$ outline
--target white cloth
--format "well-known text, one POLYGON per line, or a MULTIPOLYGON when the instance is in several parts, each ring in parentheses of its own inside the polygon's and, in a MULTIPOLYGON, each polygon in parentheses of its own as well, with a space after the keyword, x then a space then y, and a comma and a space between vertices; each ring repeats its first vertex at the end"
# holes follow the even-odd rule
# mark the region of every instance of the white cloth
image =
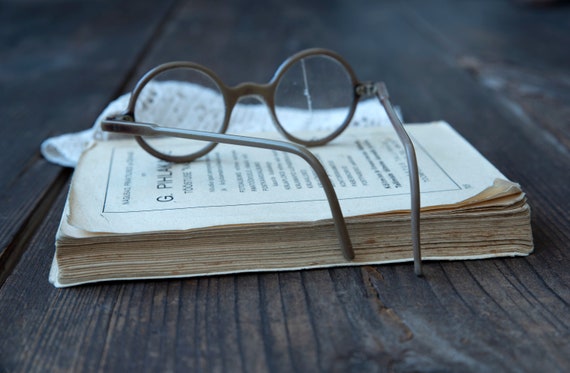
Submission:
MULTIPOLYGON (((125 94, 110 103, 98 117, 91 128, 75 133, 65 134, 46 139, 41 145, 41 152, 47 161, 66 167, 75 167, 82 152, 86 149, 95 141, 104 141, 121 136, 117 134, 102 131, 100 125, 102 120, 108 116, 122 112, 127 108, 130 94, 125 94)), ((219 99, 213 91, 190 83, 169 81, 168 82, 154 83, 151 88, 154 105, 141 105, 136 108, 137 119, 144 117, 146 121, 159 124, 160 120, 152 121, 159 114, 162 119, 170 113, 181 113, 187 110, 188 102, 192 105, 203 105, 211 107, 211 102, 219 99), (157 107, 164 108, 157 114, 149 111, 157 107)), ((275 131, 271 117, 265 105, 255 105, 237 104, 234 109, 228 131, 232 133, 263 132, 275 131)), ((391 124, 384 110, 376 99, 360 102, 350 125, 365 127, 391 124)), ((314 115, 319 115, 319 122, 326 126, 326 123, 338 123, 339 116, 344 116, 346 112, 336 109, 320 110, 314 115)), ((293 123, 297 122, 302 125, 304 115, 297 109, 280 109, 286 111, 281 115, 286 115, 293 123)), ((185 123, 183 114, 179 116, 174 126, 198 129, 194 124, 185 123)), ((208 117, 203 117, 202 127, 208 122, 208 117)), ((223 106, 218 106, 218 111, 224 111, 223 106)), ((167 124, 173 127, 172 120, 167 124)))

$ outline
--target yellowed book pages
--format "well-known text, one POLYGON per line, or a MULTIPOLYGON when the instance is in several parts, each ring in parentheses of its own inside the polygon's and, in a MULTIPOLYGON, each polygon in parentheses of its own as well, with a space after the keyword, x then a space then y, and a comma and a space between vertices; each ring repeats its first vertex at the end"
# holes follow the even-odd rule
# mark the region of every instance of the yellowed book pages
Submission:
MULTIPOLYGON (((325 195, 309 165, 293 155, 275 151, 219 144, 208 156, 188 164, 170 164, 148 155, 133 140, 120 140, 97 143, 83 155, 75 172, 58 237, 52 280, 58 286, 109 279, 183 276, 248 271, 277 270, 411 260, 411 251, 409 225, 410 191, 404 150, 391 127, 349 129, 330 145, 310 149, 321 161, 333 183, 355 247, 356 260, 347 263, 338 248, 325 195), (78 274, 77 278, 64 280, 67 272, 78 274)), ((502 255, 524 255, 532 250, 528 204, 518 185, 509 181, 445 122, 405 126, 415 145, 419 165, 422 213, 422 241, 428 249, 424 251, 426 258, 441 259, 475 258, 502 255), (494 232, 493 240, 501 233, 496 229, 500 226, 507 235, 494 252, 482 233, 485 229, 494 232)), ((190 146, 174 141, 172 146, 190 146)))

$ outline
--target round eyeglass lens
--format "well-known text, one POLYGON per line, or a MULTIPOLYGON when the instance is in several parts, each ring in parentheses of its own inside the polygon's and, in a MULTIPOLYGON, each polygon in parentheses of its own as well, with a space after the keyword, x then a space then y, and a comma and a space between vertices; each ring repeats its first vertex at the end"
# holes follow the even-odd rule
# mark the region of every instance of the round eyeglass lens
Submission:
MULTIPOLYGON (((152 123, 162 127, 197 130, 221 133, 224 124, 225 104, 223 95, 215 80, 205 73, 197 69, 180 67, 166 70, 153 77, 143 88, 135 103, 135 121, 152 123)), ((199 153, 212 144, 208 142, 170 137, 143 137, 144 141, 156 151, 168 156, 181 157, 190 157, 199 153)))
POLYGON ((275 96, 275 113, 278 121, 284 130, 295 137, 304 141, 316 141, 329 135, 346 124, 354 104, 353 82, 349 73, 339 61, 326 55, 316 55, 306 57, 292 64, 282 75, 276 89, 275 96), (323 131, 321 136, 315 138, 314 134, 303 133, 306 131, 323 131))

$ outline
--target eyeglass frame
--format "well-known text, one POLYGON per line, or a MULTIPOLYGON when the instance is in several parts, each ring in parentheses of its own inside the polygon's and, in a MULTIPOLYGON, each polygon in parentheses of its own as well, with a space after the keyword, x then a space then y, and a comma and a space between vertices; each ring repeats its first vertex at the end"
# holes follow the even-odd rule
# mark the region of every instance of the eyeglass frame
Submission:
POLYGON ((196 63, 187 61, 179 61, 164 63, 148 71, 137 83, 131 94, 126 110, 120 114, 108 117, 101 122, 101 130, 134 135, 137 142, 148 153, 160 159, 176 163, 192 161, 209 153, 220 143, 254 147, 287 152, 301 157, 310 165, 319 179, 327 197, 339 243, 345 259, 351 261, 354 257, 354 252, 344 217, 340 208, 339 201, 331 181, 321 163, 306 147, 324 145, 339 136, 350 124, 360 98, 375 95, 383 106, 406 152, 410 182, 411 208, 411 225, 414 268, 415 275, 423 275, 420 236, 420 198, 419 175, 416 156, 413 144, 402 123, 391 104, 385 82, 361 82, 345 59, 333 51, 320 48, 310 48, 297 53, 285 60, 279 67, 270 81, 264 84, 245 82, 232 87, 225 85, 211 69, 196 63), (347 72, 352 84, 354 96, 345 121, 334 131, 324 138, 308 141, 295 137, 285 130, 277 118, 274 99, 275 93, 281 78, 290 67, 305 58, 318 55, 325 56, 337 61, 347 72), (162 72, 177 68, 194 69, 210 77, 218 87, 224 99, 225 109, 224 120, 220 132, 212 132, 164 127, 151 123, 136 122, 135 107, 137 99, 148 82, 162 72), (225 133, 228 129, 232 111, 239 100, 249 96, 257 97, 267 105, 274 124, 282 135, 291 142, 229 134, 225 133), (186 156, 174 156, 162 153, 151 147, 143 137, 166 136, 211 142, 199 151, 186 156))

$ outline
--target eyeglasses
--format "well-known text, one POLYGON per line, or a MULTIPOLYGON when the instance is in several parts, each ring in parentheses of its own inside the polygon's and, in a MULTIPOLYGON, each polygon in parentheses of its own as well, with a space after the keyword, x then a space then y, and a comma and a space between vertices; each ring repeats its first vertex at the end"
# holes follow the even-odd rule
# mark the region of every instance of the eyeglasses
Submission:
POLYGON ((406 152, 410 182, 411 202, 411 228, 415 274, 422 275, 419 226, 420 200, 418 169, 414 147, 401 122, 390 103, 387 88, 383 82, 359 82, 349 64, 335 52, 323 49, 308 49, 295 54, 282 63, 270 81, 265 84, 243 83, 233 87, 225 85, 213 71, 201 65, 191 62, 171 62, 160 65, 147 72, 138 82, 132 92, 126 111, 103 120, 101 126, 103 130, 134 135, 142 148, 157 158, 172 162, 189 162, 207 154, 219 143, 247 146, 282 151, 298 155, 312 167, 322 185, 330 207, 336 231, 344 257, 348 260, 354 259, 354 252, 336 193, 322 164, 306 147, 324 145, 339 136, 348 126, 354 114, 358 102, 362 99, 376 96, 385 110, 406 152), (290 142, 227 134, 231 114, 242 99, 253 97, 265 103, 277 129, 290 142), (174 81, 187 81, 186 91, 164 100, 157 94, 156 86, 174 81), (187 146, 172 146, 172 141, 164 142, 164 137, 185 141, 187 146), (322 136, 314 137, 314 129, 318 129, 322 136), (185 105, 179 105, 173 101, 182 101, 185 105))

